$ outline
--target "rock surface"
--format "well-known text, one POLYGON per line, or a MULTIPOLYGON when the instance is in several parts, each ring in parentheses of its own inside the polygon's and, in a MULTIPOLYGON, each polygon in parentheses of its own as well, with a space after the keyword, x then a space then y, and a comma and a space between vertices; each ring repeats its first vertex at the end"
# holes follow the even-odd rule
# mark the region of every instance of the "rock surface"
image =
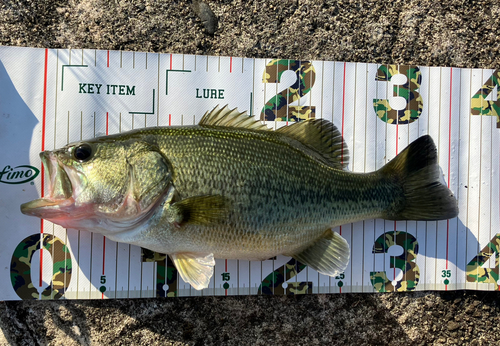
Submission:
MULTIPOLYGON (((214 35, 210 35, 189 1, 151 0, 3 0, 0 5, 0 45, 60 48, 86 48, 271 58, 276 57, 306 59, 487 68, 499 68, 500 6, 496 1, 374 1, 320 1, 308 0, 256 1, 228 0, 206 1, 217 18, 217 26, 214 35)), ((381 345, 499 345, 499 306, 497 292, 467 292, 459 291, 394 294, 355 294, 284 297, 221 297, 92 301, 46 301, 0 302, 0 345, 230 345, 304 344, 381 345)))

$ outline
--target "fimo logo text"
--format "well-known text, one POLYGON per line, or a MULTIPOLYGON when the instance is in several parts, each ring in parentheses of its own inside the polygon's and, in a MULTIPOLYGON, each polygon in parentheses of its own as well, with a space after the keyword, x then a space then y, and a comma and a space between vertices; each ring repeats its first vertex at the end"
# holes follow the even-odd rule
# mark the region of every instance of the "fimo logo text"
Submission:
POLYGON ((3 169, 0 173, 0 183, 13 184, 20 184, 28 182, 36 178, 39 173, 39 169, 32 166, 26 165, 21 165, 14 168, 8 165, 3 168, 3 169))

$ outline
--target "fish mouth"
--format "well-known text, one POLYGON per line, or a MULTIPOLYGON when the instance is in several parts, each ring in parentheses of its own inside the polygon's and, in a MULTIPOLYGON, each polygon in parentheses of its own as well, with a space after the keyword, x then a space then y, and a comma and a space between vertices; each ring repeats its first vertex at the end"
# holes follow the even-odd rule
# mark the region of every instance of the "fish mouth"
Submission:
POLYGON ((75 200, 73 197, 73 185, 67 171, 74 169, 67 168, 61 164, 54 153, 49 151, 40 152, 40 157, 42 161, 48 181, 48 194, 41 198, 25 203, 21 205, 21 212, 26 215, 34 216, 47 219, 51 219, 69 216, 70 212, 67 208, 75 204, 75 200))

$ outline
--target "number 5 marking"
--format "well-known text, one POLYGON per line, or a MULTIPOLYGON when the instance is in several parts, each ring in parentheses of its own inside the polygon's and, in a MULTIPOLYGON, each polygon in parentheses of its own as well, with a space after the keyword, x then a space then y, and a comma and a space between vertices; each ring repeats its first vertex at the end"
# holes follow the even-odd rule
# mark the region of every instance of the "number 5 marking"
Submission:
POLYGON ((395 287, 392 283, 392 281, 387 278, 386 271, 370 272, 370 278, 373 286, 378 292, 409 291, 414 290, 418 284, 420 275, 419 267, 414 262, 418 253, 418 242, 414 236, 406 232, 400 231, 383 233, 375 242, 372 253, 387 253, 389 248, 394 245, 400 245, 403 249, 403 253, 398 256, 390 256, 390 268, 397 268, 403 270, 403 278, 397 281, 395 287))
POLYGON ((276 59, 268 63, 263 75, 263 83, 280 83, 283 72, 289 70, 294 71, 296 75, 296 79, 295 83, 272 98, 267 101, 261 112, 260 119, 263 121, 298 121, 305 120, 309 118, 315 118, 315 106, 288 106, 288 113, 287 110, 287 105, 298 100, 310 91, 315 82, 315 70, 311 62, 307 61, 290 60, 282 59, 276 59))
POLYGON ((381 120, 390 124, 408 124, 413 122, 419 118, 422 112, 423 106, 422 96, 417 91, 420 87, 422 80, 421 72, 417 66, 409 65, 383 65, 378 68, 376 79, 378 81, 391 81, 392 77, 398 74, 406 75, 407 81, 402 85, 393 85, 393 97, 403 97, 406 101, 406 105, 404 109, 396 110, 391 107, 388 99, 373 99, 373 106, 376 114, 381 120))

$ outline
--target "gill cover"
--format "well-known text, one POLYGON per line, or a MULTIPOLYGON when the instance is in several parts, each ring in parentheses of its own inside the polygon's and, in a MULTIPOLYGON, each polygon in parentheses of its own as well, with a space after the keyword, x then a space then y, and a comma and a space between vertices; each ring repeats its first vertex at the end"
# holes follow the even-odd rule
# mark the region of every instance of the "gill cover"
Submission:
POLYGON ((137 203, 140 210, 143 211, 154 204, 157 200, 159 196, 163 194, 166 190, 168 185, 171 180, 171 171, 167 162, 161 153, 152 146, 146 143, 139 142, 134 144, 131 149, 134 154, 127 158, 127 162, 130 166, 131 182, 131 190, 128 194, 132 194, 133 200, 137 203))

